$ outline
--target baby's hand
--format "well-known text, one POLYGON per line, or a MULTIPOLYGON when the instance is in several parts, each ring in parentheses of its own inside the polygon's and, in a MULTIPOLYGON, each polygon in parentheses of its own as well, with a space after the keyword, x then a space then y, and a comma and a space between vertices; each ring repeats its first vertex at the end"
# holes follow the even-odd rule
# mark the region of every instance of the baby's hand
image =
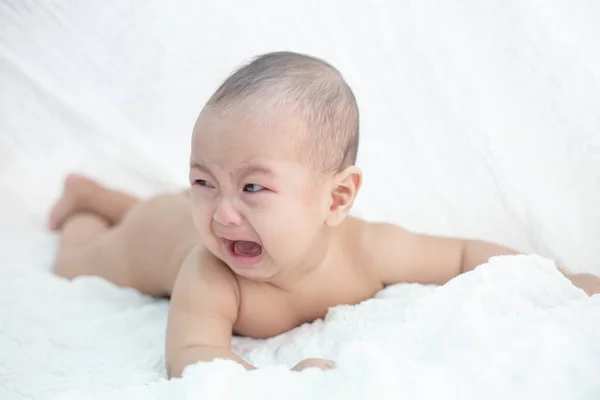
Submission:
POLYGON ((323 370, 330 369, 334 367, 336 363, 330 360, 314 358, 310 358, 302 361, 292 368, 292 370, 297 371, 301 371, 308 368, 319 368, 323 370))
POLYGON ((571 274, 566 276, 571 280, 574 285, 582 289, 589 295, 600 294, 600 278, 594 275, 585 273, 579 274, 571 274))

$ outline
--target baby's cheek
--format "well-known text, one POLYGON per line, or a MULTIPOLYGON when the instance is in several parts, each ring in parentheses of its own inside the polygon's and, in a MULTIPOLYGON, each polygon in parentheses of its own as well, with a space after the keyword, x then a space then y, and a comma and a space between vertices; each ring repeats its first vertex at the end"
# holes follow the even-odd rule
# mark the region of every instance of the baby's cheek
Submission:
POLYGON ((258 234, 265 245, 274 248, 278 248, 284 245, 290 240, 290 226, 293 225, 294 221, 290 221, 285 215, 270 213, 264 214, 264 216, 257 218, 256 222, 252 224, 254 229, 258 234))
POLYGON ((205 234, 210 228, 210 222, 211 218, 205 207, 199 207, 194 205, 192 209, 192 216, 195 227, 199 234, 205 234))
POLYGON ((276 225, 273 229, 273 236, 278 243, 288 252, 291 252, 298 247, 302 247, 302 244, 309 233, 306 228, 306 217, 301 214, 303 213, 294 213, 279 219, 276 223, 276 225))

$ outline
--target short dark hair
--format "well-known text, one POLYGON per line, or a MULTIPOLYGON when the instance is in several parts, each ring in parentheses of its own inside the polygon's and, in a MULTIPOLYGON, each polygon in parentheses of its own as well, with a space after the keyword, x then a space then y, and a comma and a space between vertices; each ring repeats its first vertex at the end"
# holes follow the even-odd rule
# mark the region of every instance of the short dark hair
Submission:
POLYGON ((285 104, 297 112, 307 125, 309 135, 307 148, 315 167, 328 172, 337 171, 355 164, 358 150, 359 134, 359 113, 354 94, 338 70, 325 61, 311 56, 290 52, 274 52, 261 55, 237 70, 227 78, 207 102, 206 108, 216 108, 232 106, 241 102, 274 100, 278 104, 285 104))

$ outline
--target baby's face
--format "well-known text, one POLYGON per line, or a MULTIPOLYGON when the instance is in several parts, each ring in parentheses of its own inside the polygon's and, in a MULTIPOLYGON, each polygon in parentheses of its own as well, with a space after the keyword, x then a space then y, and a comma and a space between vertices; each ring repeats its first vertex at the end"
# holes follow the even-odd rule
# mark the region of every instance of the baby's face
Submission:
POLYGON ((216 256, 222 260, 237 274, 251 279, 268 280, 305 262, 320 239, 324 228, 327 206, 327 190, 326 177, 313 171, 299 153, 299 148, 294 130, 301 126, 292 116, 274 115, 261 121, 242 115, 221 116, 208 112, 200 117, 196 125, 192 143, 190 178, 194 220, 203 245, 216 256))

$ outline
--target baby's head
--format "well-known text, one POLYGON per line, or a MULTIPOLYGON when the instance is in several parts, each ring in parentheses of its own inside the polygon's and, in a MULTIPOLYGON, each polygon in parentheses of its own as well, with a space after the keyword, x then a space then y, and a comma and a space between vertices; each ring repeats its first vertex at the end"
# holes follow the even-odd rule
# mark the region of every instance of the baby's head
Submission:
POLYGON ((224 82, 206 104, 195 125, 192 142, 190 177, 195 223, 203 243, 212 253, 227 263, 235 273, 252 279, 267 280, 290 273, 298 267, 317 264, 327 254, 333 229, 341 224, 348 213, 361 183, 360 170, 354 166, 357 154, 359 116, 354 94, 337 70, 320 59, 293 53, 271 53, 259 57, 235 72, 224 82))

